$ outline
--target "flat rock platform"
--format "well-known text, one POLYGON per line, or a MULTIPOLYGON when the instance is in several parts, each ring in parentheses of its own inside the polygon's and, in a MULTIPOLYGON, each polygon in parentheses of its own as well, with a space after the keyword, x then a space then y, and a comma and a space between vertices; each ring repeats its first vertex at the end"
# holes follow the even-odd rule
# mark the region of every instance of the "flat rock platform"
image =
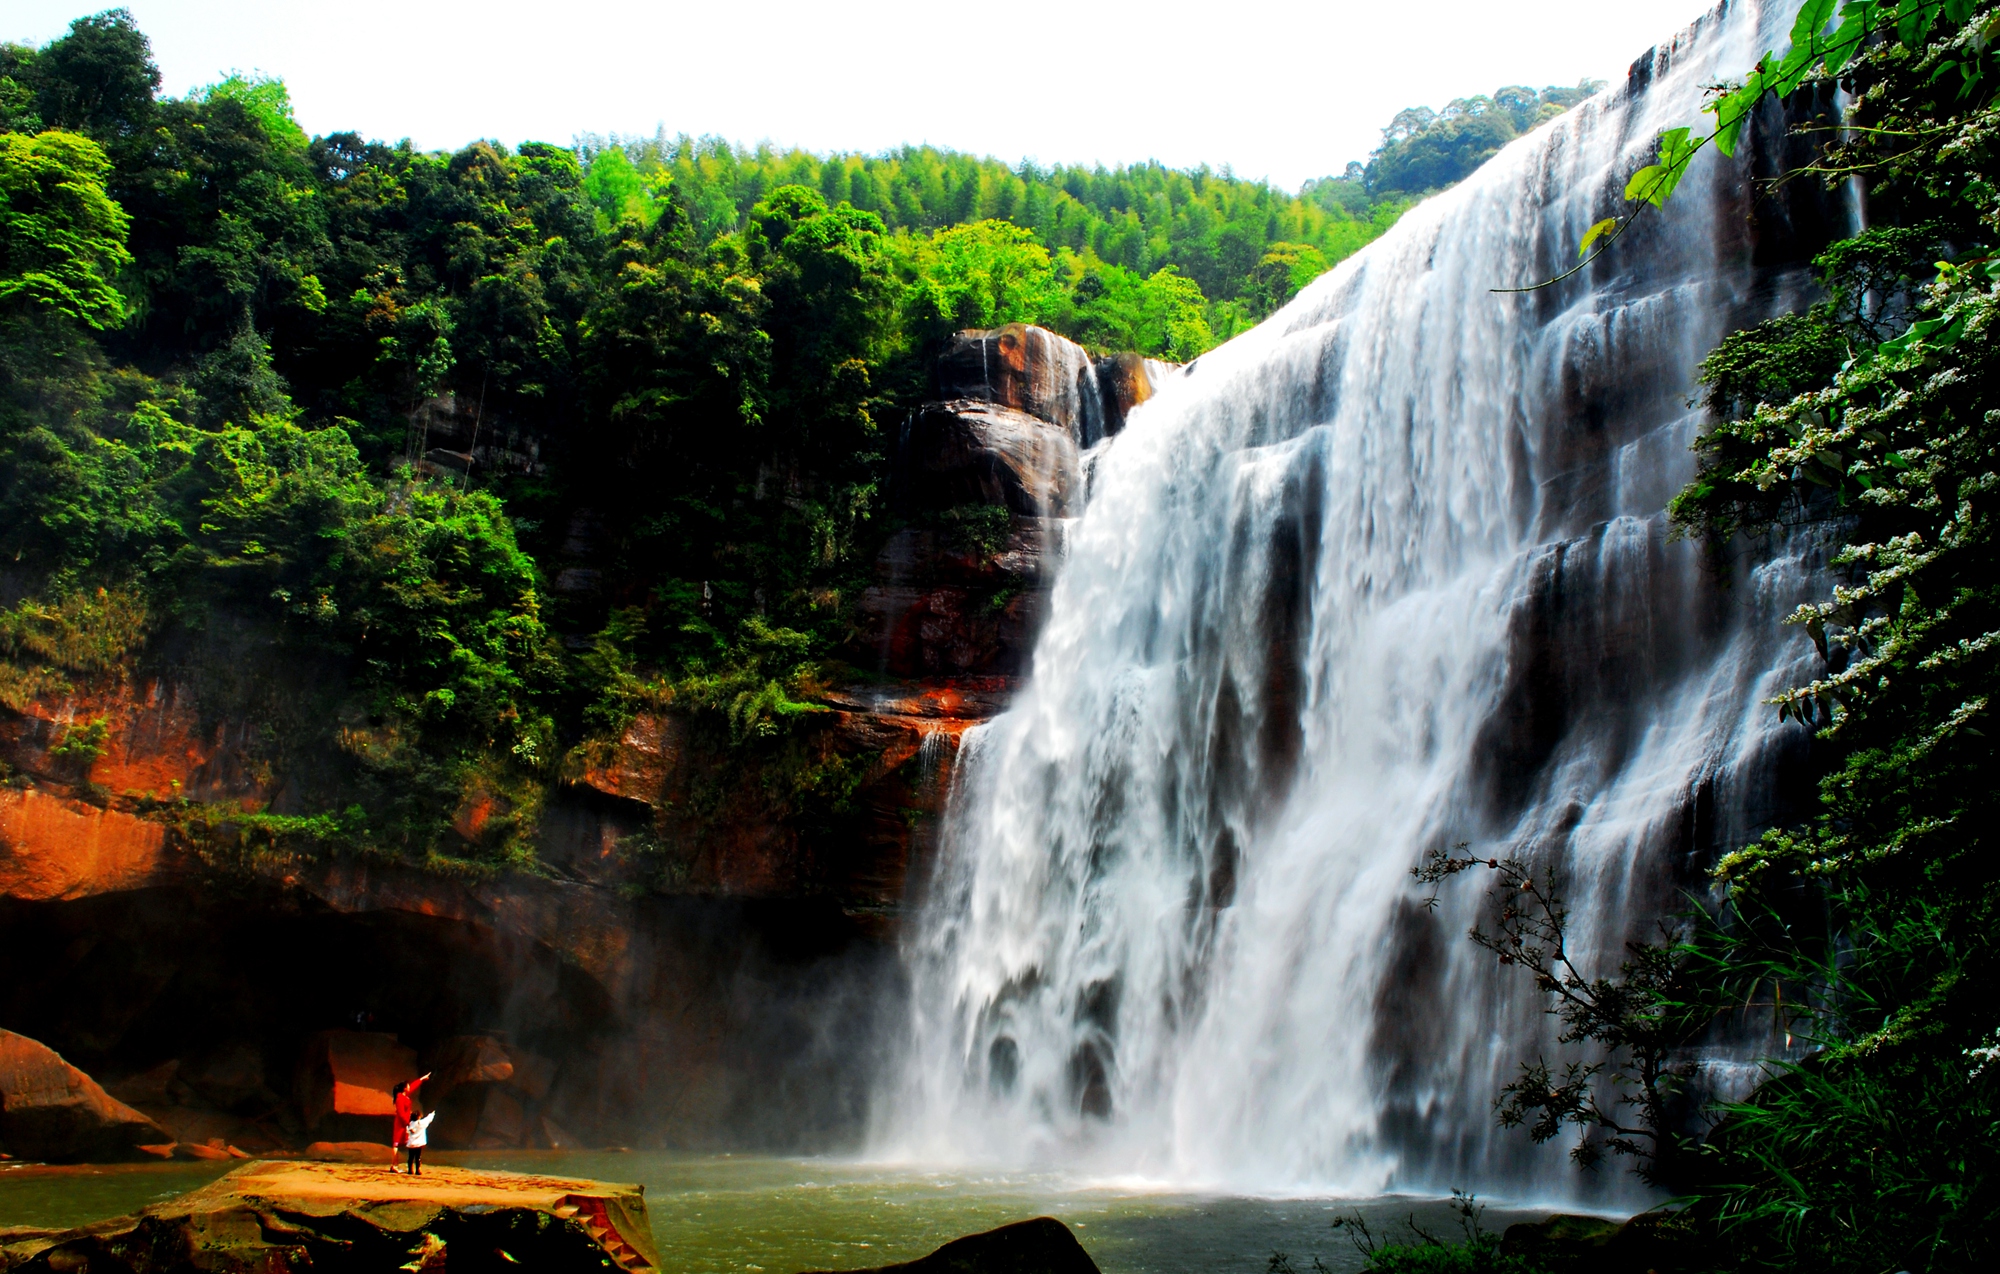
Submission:
POLYGON ((0 1229, 0 1271, 116 1271, 120 1274, 247 1274, 421 1272, 461 1274, 518 1274, 524 1267, 538 1271, 612 1271, 647 1274, 660 1267, 641 1186, 579 1179, 437 1166, 414 1178, 377 1165, 254 1160, 204 1187, 125 1216, 65 1231, 0 1229))

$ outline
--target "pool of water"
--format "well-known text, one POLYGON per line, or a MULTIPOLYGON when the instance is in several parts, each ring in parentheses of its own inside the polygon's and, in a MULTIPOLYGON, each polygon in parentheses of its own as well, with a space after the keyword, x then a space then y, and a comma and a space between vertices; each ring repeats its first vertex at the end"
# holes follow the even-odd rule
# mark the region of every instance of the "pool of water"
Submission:
POLYGON ((65 1228, 132 1212, 209 1183, 235 1165, 229 1163, 169 1162, 126 1165, 47 1166, 0 1162, 0 1228, 15 1226, 65 1228))
MULTIPOLYGON (((1309 1274, 1313 1257, 1335 1273, 1359 1270, 1365 1261, 1332 1220, 1360 1212, 1376 1233, 1407 1241, 1407 1219, 1444 1237, 1460 1238, 1459 1222, 1447 1202, 1421 1199, 1267 1199, 1197 1195, 1083 1182, 1057 1174, 987 1174, 866 1165, 832 1160, 594 1152, 433 1153, 435 1162, 642 1183, 659 1246, 674 1268, 693 1274, 796 1274, 800 1271, 858 1269, 914 1259, 961 1235, 1038 1215, 1055 1215, 1070 1225, 1105 1274, 1265 1274, 1273 1252, 1285 1252, 1301 1274, 1309 1274)), ((160 1164, 85 1168, 0 1168, 0 1225, 70 1226, 131 1211, 210 1181, 229 1165, 160 1164)), ((1491 1230, 1532 1214, 1493 1208, 1483 1218, 1491 1230)))

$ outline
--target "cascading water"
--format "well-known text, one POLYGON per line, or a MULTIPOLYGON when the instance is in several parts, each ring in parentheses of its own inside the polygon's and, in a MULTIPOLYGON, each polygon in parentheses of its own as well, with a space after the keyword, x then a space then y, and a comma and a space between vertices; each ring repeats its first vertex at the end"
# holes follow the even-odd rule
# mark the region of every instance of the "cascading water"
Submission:
POLYGON ((1668 542, 1663 505, 1692 472, 1694 365, 1725 331, 1797 301, 1800 271, 1756 259, 1787 232, 1783 205, 1760 208, 1759 249, 1746 230, 1748 164, 1706 155, 1669 205, 1578 279, 1534 294, 1490 293, 1557 273, 1665 126, 1696 120, 1703 83, 1752 64, 1796 6, 1727 4, 1635 66, 1630 80, 1512 146, 1244 337, 1202 358, 1099 448, 1027 683, 1009 712, 968 736, 943 849, 908 937, 912 1007, 907 1059, 880 1094, 878 1154, 1001 1164, 1051 1163, 1211 1189, 1356 1193, 1467 1186, 1522 1198, 1630 1192, 1615 1169, 1580 1179, 1551 1147, 1494 1127, 1491 1099, 1521 1060, 1557 1050, 1533 989, 1464 939, 1486 882, 1461 878, 1430 911, 1409 871, 1430 848, 1461 843, 1563 869, 1580 951, 1605 966, 1664 913, 1710 855, 1764 818, 1784 735, 1763 699, 1792 678, 1804 644, 1776 623, 1803 588, 1797 561, 1767 562, 1726 585, 1693 545, 1668 542))

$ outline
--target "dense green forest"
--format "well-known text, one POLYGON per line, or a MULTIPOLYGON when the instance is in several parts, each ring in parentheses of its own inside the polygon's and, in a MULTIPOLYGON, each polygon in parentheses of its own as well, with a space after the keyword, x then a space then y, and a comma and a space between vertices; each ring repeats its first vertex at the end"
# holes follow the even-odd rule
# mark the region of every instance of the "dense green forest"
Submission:
POLYGON ((627 216, 646 219, 663 199, 680 205, 704 242, 735 232, 766 193, 786 184, 816 189, 831 206, 845 203, 878 216, 891 234, 907 240, 972 223, 1003 220, 1032 233, 1036 243, 1054 253, 1053 291, 1035 303, 1039 320, 1087 344, 1167 355, 1172 342, 1125 315, 1164 268, 1197 284, 1213 339, 1225 339, 1269 313, 1319 273, 1381 234, 1416 198, 1460 181, 1509 141, 1599 90, 1601 81, 1568 88, 1503 87, 1491 95, 1453 100, 1441 112, 1418 106, 1397 113, 1370 164, 1352 163, 1343 175, 1308 181, 1297 196, 1205 168, 1181 172, 1153 163, 1113 169, 1019 165, 916 146, 877 156, 738 147, 722 140, 658 133, 651 138, 585 137, 578 152, 588 169, 587 189, 607 225, 627 216), (1131 296, 1135 302, 1083 304, 1072 298, 1100 290, 1105 298, 1131 296))
MULTIPOLYGON (((36 695, 112 676, 167 639, 222 622, 262 624, 351 679, 324 709, 357 773, 342 811, 268 817, 269 830, 452 867, 531 862, 536 810, 568 753, 645 703, 672 700, 744 747, 782 736, 829 673, 873 553, 894 522, 883 502, 889 430, 925 389, 932 352, 954 329, 1038 321, 1093 347, 1188 360, 1274 308, 1390 225, 1421 187, 1349 174, 1295 195, 1210 170, 1018 168, 934 149, 826 157, 678 138, 422 150, 345 133, 307 137, 279 79, 235 75, 180 98, 163 97, 148 42, 125 10, 108 10, 43 47, 0 46, 0 699, 17 710, 36 695), (423 410, 444 394, 540 457, 534 465, 455 472, 424 464, 423 410), (597 558, 610 595, 587 604, 551 591, 574 516, 587 506, 602 518, 597 558), (477 846, 448 834, 448 811, 475 789, 511 810, 477 846)), ((1494 99, 1521 126, 1575 99, 1578 90, 1505 90, 1494 99)), ((1459 167, 1426 169, 1426 185, 1462 176, 1484 153, 1459 147, 1459 167)), ((85 761, 102 742, 84 722, 60 745, 85 761)), ((1404 121, 1390 151, 1424 134, 1404 121)))

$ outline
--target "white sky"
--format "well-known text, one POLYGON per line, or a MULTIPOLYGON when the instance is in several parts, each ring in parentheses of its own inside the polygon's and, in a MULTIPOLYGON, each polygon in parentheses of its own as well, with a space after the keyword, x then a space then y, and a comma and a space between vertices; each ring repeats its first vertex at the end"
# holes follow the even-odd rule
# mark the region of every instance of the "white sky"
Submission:
MULTIPOLYGON (((1521 82, 1535 86, 1621 76, 1634 57, 1696 18, 1713 0, 1332 0, 1314 5, 1255 0, 1160 1, 1149 5, 1093 0, 1013 7, 960 0, 767 0, 754 4, 605 1, 447 3, 443 0, 128 0, 174 95, 241 68, 282 76, 308 133, 343 130, 449 149, 476 137, 568 143, 579 132, 687 132, 818 149, 877 151, 909 141, 1038 162, 1210 164, 1291 187, 1365 157, 1394 111, 1521 82)), ((111 0, 8 0, 0 9, 0 38, 42 44, 111 0)))

